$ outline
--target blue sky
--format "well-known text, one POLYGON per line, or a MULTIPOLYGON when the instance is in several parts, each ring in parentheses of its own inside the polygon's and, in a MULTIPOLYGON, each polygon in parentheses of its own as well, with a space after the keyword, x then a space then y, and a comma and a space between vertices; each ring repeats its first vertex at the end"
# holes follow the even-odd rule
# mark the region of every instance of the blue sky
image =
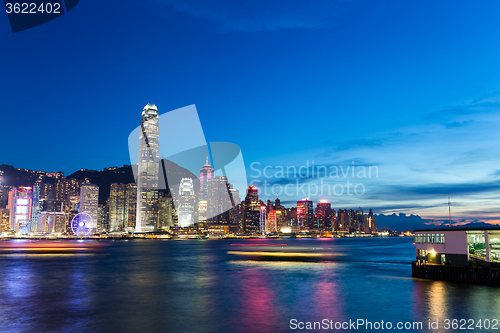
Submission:
MULTIPOLYGON (((146 103, 155 103, 161 113, 196 103, 207 142, 228 141, 241 146, 250 181, 256 180, 250 165, 256 161, 261 166, 304 166, 308 162, 330 167, 377 166, 378 178, 350 179, 364 185, 364 195, 310 195, 313 200, 329 199, 335 207, 371 207, 381 213, 403 212, 439 219, 447 216, 447 193, 451 193, 456 220, 499 221, 500 166, 496 152, 500 142, 498 107, 500 103, 500 3, 496 1, 330 1, 254 1, 250 2, 185 0, 82 0, 73 10, 59 18, 36 28, 12 34, 6 15, 0 15, 0 106, 2 110, 2 129, 1 162, 19 167, 71 173, 81 167, 97 169, 130 163, 127 144, 128 135, 139 124, 141 111, 146 103)), ((287 185, 298 179, 269 179, 271 184, 287 185)), ((281 195, 282 201, 294 202, 300 197, 281 195)), ((317 178, 298 181, 309 184, 322 181, 317 178)), ((324 179, 332 184, 349 179, 324 179)))

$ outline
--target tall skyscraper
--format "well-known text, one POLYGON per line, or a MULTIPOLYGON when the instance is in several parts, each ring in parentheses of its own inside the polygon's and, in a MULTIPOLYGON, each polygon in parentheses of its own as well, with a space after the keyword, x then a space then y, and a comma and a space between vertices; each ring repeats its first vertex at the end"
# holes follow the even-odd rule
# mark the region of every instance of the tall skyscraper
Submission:
POLYGON ((208 183, 212 180, 214 176, 213 175, 214 170, 210 164, 208 156, 207 156, 206 160, 206 164, 204 165, 200 171, 200 192, 199 196, 200 200, 207 200, 208 196, 208 183))
POLYGON ((221 222, 228 223, 229 217, 229 210, 233 208, 230 195, 230 186, 228 183, 227 177, 223 176, 215 176, 212 180, 208 182, 208 198, 207 202, 208 208, 207 208, 209 220, 221 222))
POLYGON ((154 231, 157 227, 158 217, 158 192, 159 170, 159 119, 158 110, 155 105, 147 104, 142 112, 139 140, 139 153, 137 179, 137 204, 136 227, 136 232, 154 231))
POLYGON ((125 227, 128 232, 133 232, 135 229, 137 210, 137 185, 134 183, 130 183, 126 185, 126 199, 125 197, 126 216, 125 227))
POLYGON ((307 199, 302 199, 301 201, 297 201, 297 214, 296 212, 297 219, 297 225, 300 227, 309 227, 309 228, 313 227, 314 221, 314 219, 313 202, 307 199))
POLYGON ((173 204, 173 200, 171 196, 167 196, 163 194, 165 193, 160 193, 159 202, 159 218, 158 222, 159 226, 159 229, 164 230, 166 230, 172 227, 173 227, 172 210, 173 204))
POLYGON ((182 228, 188 227, 192 227, 196 221, 194 220, 195 214, 195 196, 194 189, 193 180, 189 178, 182 178, 179 187, 179 193, 178 216, 178 226, 182 228))
POLYGON ((252 185, 247 188, 247 192, 243 206, 242 226, 241 228, 243 233, 256 233, 260 232, 260 207, 258 197, 258 189, 252 185))
POLYGON ((109 219, 109 232, 121 232, 125 231, 126 226, 128 218, 126 203, 126 193, 127 185, 125 184, 112 183, 110 186, 110 196, 109 219))
POLYGON ((328 200, 319 200, 321 201, 317 204, 316 211, 316 222, 314 227, 316 227, 322 229, 331 229, 331 212, 332 214, 331 204, 326 201, 328 200))
POLYGON ((99 187, 94 184, 85 184, 80 187, 80 201, 79 212, 83 212, 88 214, 92 217, 93 223, 92 227, 94 232, 97 228, 98 216, 98 207, 99 187))

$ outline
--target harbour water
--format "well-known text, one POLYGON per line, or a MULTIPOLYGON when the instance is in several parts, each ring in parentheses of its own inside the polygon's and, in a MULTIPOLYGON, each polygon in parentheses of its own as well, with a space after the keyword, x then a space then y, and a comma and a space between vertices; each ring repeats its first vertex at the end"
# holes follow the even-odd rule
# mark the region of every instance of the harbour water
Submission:
MULTIPOLYGON (((386 238, 202 240, 131 240, 103 241, 95 251, 91 244, 79 253, 57 253, 5 252, 0 255, 0 332, 278 332, 299 331, 299 323, 316 322, 335 324, 361 319, 375 324, 383 321, 392 325, 421 322, 422 326, 401 330, 408 332, 452 332, 461 330, 446 328, 446 320, 461 319, 477 324, 481 320, 481 329, 476 326, 475 331, 500 331, 500 324, 494 325, 494 320, 500 319, 500 288, 458 284, 412 278, 410 262, 415 258, 414 246, 410 237, 386 238), (312 252, 333 255, 329 260, 301 261, 257 260, 227 253, 244 248, 249 251, 268 248, 275 251, 312 252), (429 329, 429 321, 438 323, 438 329, 429 329), (485 329, 485 320, 489 320, 489 329, 485 329)), ((359 326, 354 329, 352 325, 339 331, 376 331, 368 326, 359 326)), ((11 241, 0 242, 0 248, 11 241)))

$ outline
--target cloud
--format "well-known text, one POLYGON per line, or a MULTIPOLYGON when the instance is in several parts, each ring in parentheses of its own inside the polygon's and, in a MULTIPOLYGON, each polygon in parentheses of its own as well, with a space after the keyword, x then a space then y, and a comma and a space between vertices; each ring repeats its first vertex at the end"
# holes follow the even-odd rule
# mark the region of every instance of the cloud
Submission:
POLYGON ((258 0, 246 2, 237 2, 225 0, 212 1, 200 0, 157 0, 158 2, 167 3, 174 6, 176 10, 197 17, 207 19, 217 24, 222 30, 233 31, 273 31, 285 29, 316 29, 324 27, 336 21, 335 19, 352 5, 353 1, 341 0, 317 0, 313 1, 299 0, 285 0, 271 1, 258 0))

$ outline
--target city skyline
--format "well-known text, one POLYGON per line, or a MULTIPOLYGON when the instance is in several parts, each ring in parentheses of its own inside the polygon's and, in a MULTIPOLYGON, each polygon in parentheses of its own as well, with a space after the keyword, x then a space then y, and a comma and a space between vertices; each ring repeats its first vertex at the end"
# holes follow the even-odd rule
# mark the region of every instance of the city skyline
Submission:
MULTIPOLYGON (((378 166, 380 177, 363 182, 367 193, 355 200, 346 195, 336 197, 342 206, 368 206, 386 214, 401 212, 438 220, 447 219, 447 193, 451 194, 453 214, 458 221, 500 222, 497 193, 499 162, 492 152, 500 142, 496 129, 500 122, 496 111, 500 103, 500 68, 495 60, 500 56, 500 25, 494 17, 500 6, 497 2, 457 6, 451 0, 434 4, 430 12, 425 4, 384 1, 373 4, 354 1, 349 3, 318 1, 312 6, 294 0, 279 7, 258 1, 255 6, 271 14, 266 17, 246 7, 216 6, 209 10, 201 3, 192 0, 185 7, 174 1, 146 1, 123 7, 112 26, 104 14, 121 5, 113 1, 103 4, 103 13, 91 13, 89 4, 82 4, 63 17, 25 32, 0 35, 2 43, 18 51, 1 54, 1 69, 6 79, 2 85, 2 108, 15 111, 23 98, 23 136, 19 136, 16 126, 5 126, 4 137, 17 137, 16 143, 0 147, 1 162, 23 168, 70 173, 81 168, 100 170, 107 166, 128 164, 126 135, 137 125, 136 110, 148 102, 155 103, 166 111, 193 104, 198 105, 208 141, 226 141, 228 132, 244 153, 248 177, 252 176, 251 163, 258 162, 263 166, 303 166, 314 161, 317 165, 347 167, 353 165, 378 166), (169 20, 142 25, 143 17, 161 17, 158 11, 169 15, 169 20), (265 136, 258 140, 258 124, 264 124, 265 136), (150 45, 155 45, 155 53, 142 52, 150 45), (24 98, 26 91, 37 93, 32 99, 24 98), (33 64, 29 74, 24 70, 27 63, 33 64), (28 55, 34 50, 39 55, 35 58, 28 55), (77 135, 89 131, 98 135, 77 135), (448 17, 446 26, 442 24, 442 17, 448 17)), ((17 112, 4 112, 5 124, 18 124, 17 112)), ((0 23, 0 30, 11 31, 5 17, 0 23)), ((296 198, 283 196, 281 200, 293 202, 296 198)))

